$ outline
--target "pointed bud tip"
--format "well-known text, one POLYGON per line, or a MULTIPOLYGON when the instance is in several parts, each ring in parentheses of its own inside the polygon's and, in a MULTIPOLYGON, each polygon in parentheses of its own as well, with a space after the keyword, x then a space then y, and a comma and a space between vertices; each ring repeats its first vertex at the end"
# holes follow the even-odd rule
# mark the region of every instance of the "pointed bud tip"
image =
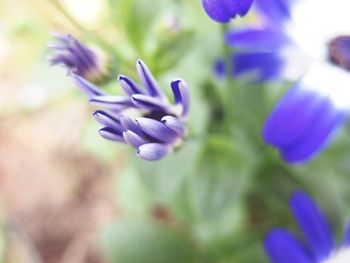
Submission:
POLYGON ((138 59, 136 64, 141 66, 145 64, 143 61, 144 60, 138 59))
POLYGON ((70 70, 67 72, 67 76, 72 78, 75 79, 79 80, 84 79, 73 71, 75 70, 70 70))
POLYGON ((175 85, 176 86, 181 87, 179 88, 183 88, 187 86, 187 84, 183 79, 179 78, 177 79, 175 79, 171 81, 171 86, 175 85))
POLYGON ((144 144, 139 147, 137 151, 137 156, 142 159, 144 160, 151 161, 156 161, 161 159, 165 157, 169 152, 169 148, 165 145, 157 143, 147 143, 149 144, 144 144))
POLYGON ((171 84, 175 84, 179 85, 182 81, 182 79, 175 79, 171 81, 171 84))
POLYGON ((124 80, 126 77, 125 75, 119 75, 118 74, 117 79, 119 82, 124 80))
POLYGON ((96 110, 92 115, 94 118, 99 117, 105 113, 101 110, 96 110))

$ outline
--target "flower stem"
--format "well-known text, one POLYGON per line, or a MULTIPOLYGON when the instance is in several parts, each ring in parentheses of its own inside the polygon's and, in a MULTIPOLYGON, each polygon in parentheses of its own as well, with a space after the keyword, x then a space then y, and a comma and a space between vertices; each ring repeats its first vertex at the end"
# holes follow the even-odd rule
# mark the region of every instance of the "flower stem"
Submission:
POLYGON ((65 8, 58 0, 50 0, 50 1, 53 5, 71 24, 77 29, 93 41, 95 42, 108 52, 112 53, 116 58, 119 64, 123 64, 125 66, 133 68, 134 65, 130 63, 127 59, 125 59, 123 55, 121 55, 115 47, 111 45, 95 32, 91 32, 91 31, 87 29, 76 20, 65 8))
POLYGON ((232 111, 232 107, 234 103, 233 98, 234 100, 234 85, 232 77, 233 67, 232 59, 232 55, 233 51, 231 47, 226 44, 225 40, 225 36, 227 32, 230 28, 230 25, 227 23, 222 25, 221 29, 222 29, 223 51, 224 56, 225 68, 226 77, 225 82, 224 89, 222 93, 222 97, 224 112, 224 123, 225 129, 228 133, 230 130, 230 128, 233 121, 232 117, 233 117, 232 111))
POLYGON ((60 13, 71 23, 78 29, 83 32, 84 32, 88 31, 70 15, 69 12, 67 12, 60 2, 56 0, 51 0, 51 2, 60 13))

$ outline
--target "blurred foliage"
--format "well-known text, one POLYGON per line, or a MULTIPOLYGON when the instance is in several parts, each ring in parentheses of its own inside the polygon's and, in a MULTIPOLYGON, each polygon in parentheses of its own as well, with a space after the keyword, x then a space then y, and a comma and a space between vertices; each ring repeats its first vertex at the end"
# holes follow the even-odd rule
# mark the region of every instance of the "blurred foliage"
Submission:
MULTIPOLYGON (((350 174, 349 129, 344 129, 331 146, 321 156, 306 164, 298 166, 289 166, 280 161, 275 151, 263 144, 260 134, 263 123, 272 106, 289 85, 275 84, 267 85, 245 84, 235 80, 217 80, 212 72, 213 61, 224 54, 224 46, 221 28, 206 17, 198 0, 126 0, 90 1, 67 1, 49 0, 15 1, 3 0, 0 5, 0 60, 1 87, 6 86, 4 98, 0 98, 0 116, 19 111, 44 110, 47 104, 64 105, 69 101, 81 101, 85 99, 66 78, 64 70, 49 67, 46 60, 49 53, 46 46, 51 40, 50 32, 71 33, 87 44, 96 46, 112 60, 115 66, 103 88, 115 93, 121 92, 115 80, 118 73, 136 77, 134 63, 139 57, 147 62, 165 91, 170 94, 169 80, 180 76, 190 85, 192 102, 189 122, 189 135, 183 147, 172 155, 157 163, 149 163, 139 160, 128 147, 104 141, 97 135, 97 126, 90 118, 91 107, 87 112, 87 119, 81 134, 81 147, 104 163, 114 168, 115 182, 115 202, 121 210, 121 216, 101 230, 99 238, 101 246, 110 262, 130 263, 137 262, 268 262, 261 248, 262 238, 272 226, 288 226, 298 231, 288 207, 288 198, 295 189, 303 189, 311 194, 321 205, 328 215, 338 234, 350 212, 349 178, 350 174), (14 98, 7 96, 7 79, 12 79, 15 84, 10 87, 16 90, 14 98), (29 108, 28 97, 34 101, 29 108)), ((0 238, 0 258, 6 245, 4 239, 0 238)), ((244 23, 244 18, 231 24, 244 23)))
POLYGON ((193 262, 194 256, 190 243, 178 233, 165 225, 145 219, 124 218, 118 220, 118 222, 104 229, 103 242, 105 244, 106 252, 110 257, 112 262, 127 262, 134 263, 143 262, 147 263, 178 262, 193 262))

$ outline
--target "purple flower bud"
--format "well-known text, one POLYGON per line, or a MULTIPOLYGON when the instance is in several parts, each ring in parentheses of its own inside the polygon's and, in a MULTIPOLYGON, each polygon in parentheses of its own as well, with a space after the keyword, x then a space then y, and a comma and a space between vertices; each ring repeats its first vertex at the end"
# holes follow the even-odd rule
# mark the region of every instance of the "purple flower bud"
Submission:
POLYGON ((187 84, 182 80, 175 80, 171 82, 171 86, 174 96, 175 100, 175 104, 180 106, 182 110, 181 113, 182 116, 186 116, 188 113, 190 104, 189 91, 187 84))
POLYGON ((177 133, 178 135, 183 136, 185 132, 185 128, 182 122, 177 118, 173 116, 164 116, 161 120, 164 124, 166 126, 170 129, 177 133))
POLYGON ((154 161, 159 160, 166 156, 169 152, 169 148, 167 145, 158 143, 147 143, 149 144, 145 144, 139 147, 137 154, 140 158, 146 160, 150 161, 154 161))
POLYGON ((122 75, 121 74, 118 78, 119 83, 123 89, 125 93, 131 96, 135 94, 144 94, 143 90, 137 86, 134 81, 127 77, 122 75))
POLYGON ((114 128, 108 127, 104 127, 99 130, 100 135, 104 138, 108 140, 115 141, 124 142, 124 138, 123 137, 120 133, 119 131, 112 129, 114 128))
POLYGON ((136 119, 136 120, 140 127, 143 132, 154 139, 155 140, 160 142, 169 143, 174 142, 178 137, 178 136, 174 131, 169 128, 163 123, 159 121, 148 118, 140 118, 136 119))
POLYGON ((148 141, 139 135, 129 130, 124 132, 123 131, 123 136, 125 141, 130 145, 137 149, 138 149, 141 145, 146 144, 150 141, 148 141))
POLYGON ((137 122, 126 115, 122 115, 119 117, 122 126, 124 130, 129 130, 134 132, 138 134, 143 136, 144 135, 142 131, 137 122))
POLYGON ((52 65, 62 65, 68 69, 68 72, 73 72, 78 75, 92 82, 100 82, 106 78, 107 70, 108 67, 102 56, 97 54, 96 52, 82 44, 82 43, 70 35, 66 35, 56 34, 55 37, 58 43, 58 45, 49 46, 54 50, 54 55, 49 59, 52 65))
POLYGON ((106 94, 100 89, 93 84, 89 82, 83 78, 73 73, 70 74, 70 75, 80 90, 84 93, 90 98, 97 96, 101 96, 106 94))
POLYGON ((146 95, 138 94, 134 94, 136 95, 132 95, 132 101, 135 106, 142 109, 156 111, 169 111, 168 105, 162 101, 156 98, 146 95))
POLYGON ((100 131, 101 136, 109 140, 123 142, 127 143, 137 150, 138 156, 143 159, 152 161, 161 159, 181 144, 186 133, 185 120, 188 114, 190 102, 189 90, 187 84, 182 80, 176 80, 172 81, 171 86, 174 97, 174 104, 171 104, 159 87, 156 81, 145 64, 140 59, 137 63, 137 68, 144 90, 132 80, 125 76, 119 76, 118 80, 126 96, 121 96, 107 95, 89 82, 81 77, 74 75, 72 77, 82 90, 89 95, 91 103, 105 109, 110 113, 100 110, 96 111, 93 116, 98 122, 104 126, 100 131))
POLYGON ((136 66, 139 77, 144 86, 148 92, 150 96, 161 98, 164 98, 164 95, 157 83, 152 74, 148 68, 141 59, 138 61, 137 62, 137 66, 136 66))
POLYGON ((132 106, 132 104, 129 98, 124 96, 116 96, 110 95, 107 95, 103 96, 96 96, 89 100, 94 105, 101 107, 103 107, 109 109, 113 109, 118 110, 123 109, 123 108, 132 106))
POLYGON ((94 119, 98 122, 104 126, 109 127, 121 134, 124 130, 119 120, 112 116, 112 115, 102 111, 96 111, 93 115, 94 119))

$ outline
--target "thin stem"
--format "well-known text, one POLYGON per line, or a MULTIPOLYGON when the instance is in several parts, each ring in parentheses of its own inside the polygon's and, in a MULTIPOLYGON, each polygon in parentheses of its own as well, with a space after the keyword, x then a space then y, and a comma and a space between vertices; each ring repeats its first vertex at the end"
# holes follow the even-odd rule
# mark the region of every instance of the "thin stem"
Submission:
POLYGON ((233 49, 227 45, 225 41, 225 36, 230 27, 228 23, 222 25, 221 29, 222 29, 223 51, 224 55, 225 69, 226 76, 224 89, 222 93, 222 97, 224 109, 224 116, 225 128, 229 128, 231 126, 232 120, 232 114, 230 114, 232 111, 232 106, 234 103, 233 98, 234 100, 233 92, 234 94, 234 85, 232 77, 233 68, 232 57, 233 49))
POLYGON ((231 79, 231 75, 233 67, 231 57, 232 59, 232 52, 233 54, 232 48, 227 45, 225 41, 225 36, 230 27, 228 23, 226 23, 222 25, 221 29, 223 44, 223 49, 225 64, 225 70, 227 74, 227 82, 231 82, 229 80, 231 79))
POLYGON ((87 30, 71 16, 65 9, 61 4, 59 1, 55 0, 51 0, 51 2, 60 12, 63 15, 77 28, 81 31, 86 32, 87 30))
POLYGON ((124 65, 125 66, 129 67, 133 67, 133 64, 132 64, 120 54, 116 48, 107 42, 100 36, 95 32, 92 32, 79 23, 64 7, 59 1, 55 0, 50 0, 50 1, 57 10, 75 27, 85 35, 93 41, 100 45, 103 49, 107 50, 107 52, 112 53, 116 58, 119 63, 124 65))

